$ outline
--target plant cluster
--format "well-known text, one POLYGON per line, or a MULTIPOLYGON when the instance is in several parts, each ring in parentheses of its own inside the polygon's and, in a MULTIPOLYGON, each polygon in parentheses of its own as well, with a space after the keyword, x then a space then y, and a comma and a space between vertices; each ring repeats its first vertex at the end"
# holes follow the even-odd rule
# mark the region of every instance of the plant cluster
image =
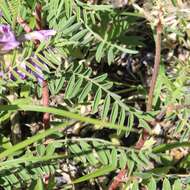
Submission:
POLYGON ((190 189, 190 177, 189 173, 190 161, 190 119, 190 32, 190 6, 188 1, 176 0, 133 0, 129 1, 115 0, 113 2, 105 1, 59 0, 0 0, 0 148, 0 188, 7 190, 16 189, 103 189, 114 190, 118 189, 135 190, 141 189, 154 190, 159 189, 170 190, 190 189))

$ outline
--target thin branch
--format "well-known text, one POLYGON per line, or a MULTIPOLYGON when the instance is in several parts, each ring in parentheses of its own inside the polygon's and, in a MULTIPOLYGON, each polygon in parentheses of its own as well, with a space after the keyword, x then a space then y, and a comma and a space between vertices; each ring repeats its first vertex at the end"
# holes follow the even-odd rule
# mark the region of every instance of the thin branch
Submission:
POLYGON ((151 81, 150 86, 148 97, 147 106, 146 111, 151 111, 152 109, 152 105, 154 92, 157 78, 159 70, 161 54, 161 41, 162 25, 160 17, 159 19, 159 23, 158 21, 156 32, 157 32, 156 37, 156 45, 155 49, 156 51, 154 64, 154 68, 152 77, 151 81))
MULTIPOLYGON (((48 84, 46 80, 44 80, 42 86, 42 98, 43 106, 48 106, 49 104, 49 93, 48 84)), ((48 113, 44 113, 43 116, 43 122, 45 127, 48 127, 49 125, 50 118, 50 114, 48 113)))

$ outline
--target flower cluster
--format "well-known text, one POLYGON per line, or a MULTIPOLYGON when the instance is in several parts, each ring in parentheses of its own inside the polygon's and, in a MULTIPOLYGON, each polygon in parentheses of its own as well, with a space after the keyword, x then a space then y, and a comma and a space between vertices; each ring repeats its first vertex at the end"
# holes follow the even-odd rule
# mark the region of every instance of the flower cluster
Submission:
POLYGON ((0 53, 3 54, 8 53, 9 51, 14 49, 19 46, 21 42, 28 40, 37 40, 42 41, 46 40, 51 36, 55 35, 56 33, 56 31, 52 30, 44 30, 36 31, 29 33, 25 34, 21 36, 17 39, 16 38, 9 25, 1 24, 0 25, 0 53))
MULTIPOLYGON (((35 40, 42 41, 46 40, 50 37, 55 35, 56 33, 56 31, 52 30, 43 30, 31 32, 20 36, 21 37, 16 38, 10 26, 5 24, 0 24, 0 54, 5 54, 16 48, 23 42, 27 40, 35 40)), ((35 69, 35 71, 27 67, 25 63, 21 63, 20 66, 21 67, 28 72, 35 76, 38 82, 40 83, 44 80, 44 76, 42 72, 42 68, 41 68, 29 59, 30 60, 28 60, 35 69)), ((28 77, 17 68, 15 68, 14 71, 19 75, 21 79, 25 79, 28 77)), ((9 76, 11 80, 15 80, 15 79, 10 70, 10 74, 9 76)), ((3 78, 3 74, 4 74, 2 70, 0 70, 0 77, 3 78)), ((0 18, 2 15, 1 10, 0 12, 0 18)))

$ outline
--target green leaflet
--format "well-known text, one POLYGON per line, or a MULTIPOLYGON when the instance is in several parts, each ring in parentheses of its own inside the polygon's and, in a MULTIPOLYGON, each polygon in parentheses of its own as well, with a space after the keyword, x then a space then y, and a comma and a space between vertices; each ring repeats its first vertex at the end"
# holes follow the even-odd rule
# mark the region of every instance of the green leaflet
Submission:
POLYGON ((122 170, 123 169, 126 167, 127 159, 126 152, 122 150, 120 152, 119 162, 119 166, 122 170))
POLYGON ((182 184, 180 179, 176 179, 173 185, 172 190, 182 190, 183 189, 182 185, 184 184, 182 184))
POLYGON ((109 95, 107 95, 104 101, 103 108, 101 116, 102 119, 106 119, 106 117, 107 117, 110 106, 110 102, 111 100, 109 95))
POLYGON ((169 181, 166 177, 163 182, 163 190, 171 190, 171 186, 169 181))
POLYGON ((101 42, 98 47, 96 51, 95 57, 97 62, 100 62, 102 57, 103 57, 104 53, 104 47, 105 43, 103 42, 101 42))
POLYGON ((92 87, 92 83, 90 82, 88 82, 84 88, 79 96, 78 100, 79 100, 80 103, 82 103, 89 93, 92 87))
POLYGON ((44 185, 41 178, 40 177, 37 181, 36 186, 35 184, 34 190, 44 190, 44 188, 45 190, 44 185))
POLYGON ((63 87, 65 80, 65 78, 63 77, 61 77, 54 80, 51 80, 49 83, 49 87, 52 94, 54 95, 59 93, 59 92, 63 87))
POLYGON ((113 47, 110 47, 108 51, 107 58, 108 60, 108 64, 111 65, 111 64, 114 60, 114 56, 113 47))
POLYGON ((115 123, 116 120, 118 115, 118 104, 115 102, 113 105, 113 107, 111 113, 110 119, 111 123, 115 123))
POLYGON ((99 88, 95 95, 93 103, 92 108, 93 113, 97 112, 98 108, 98 106, 100 102, 102 96, 102 92, 101 88, 99 88))
POLYGON ((69 18, 71 16, 72 12, 72 4, 73 4, 72 0, 67 0, 63 1, 65 2, 65 8, 66 16, 69 18))
POLYGON ((82 23, 75 23, 74 25, 70 26, 70 27, 65 29, 65 30, 62 31, 62 33, 64 36, 72 34, 73 32, 78 30, 80 28, 81 24, 82 23))
POLYGON ((71 41, 78 41, 86 35, 88 31, 86 28, 85 30, 83 30, 77 33, 70 38, 71 41))
POLYGON ((74 89, 75 79, 75 75, 72 75, 69 81, 65 91, 65 99, 69 99, 71 96, 74 89))
POLYGON ((85 152, 87 153, 85 155, 90 164, 95 166, 98 162, 98 161, 94 155, 92 150, 91 152, 91 146, 87 143, 83 141, 81 141, 80 144, 81 147, 84 153, 85 152))
POLYGON ((152 177, 151 178, 148 184, 147 183, 148 190, 156 190, 156 186, 157 187, 155 179, 152 177))
POLYGON ((73 91, 70 97, 71 97, 71 98, 76 96, 79 92, 81 89, 82 84, 83 82, 83 78, 79 78, 75 84, 73 88, 73 91))
POLYGON ((104 75, 100 75, 92 79, 98 83, 103 82, 107 77, 107 73, 102 74, 104 75))
POLYGON ((69 19, 67 19, 66 23, 65 20, 63 25, 60 25, 59 29, 58 27, 58 32, 61 32, 65 30, 71 26, 72 26, 72 25, 76 20, 76 15, 71 16, 69 19))
POLYGON ((109 162, 108 161, 109 158, 107 156, 105 152, 106 150, 106 146, 103 146, 102 143, 95 141, 93 141, 93 145, 95 146, 96 151, 98 155, 98 158, 103 165, 108 165, 109 162))

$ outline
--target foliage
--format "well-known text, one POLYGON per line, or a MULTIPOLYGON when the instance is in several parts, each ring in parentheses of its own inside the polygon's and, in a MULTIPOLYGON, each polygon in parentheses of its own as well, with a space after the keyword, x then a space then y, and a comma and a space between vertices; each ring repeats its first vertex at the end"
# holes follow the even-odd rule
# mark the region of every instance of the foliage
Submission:
MULTIPOLYGON (((127 169, 126 174, 121 181, 120 189, 140 189, 144 188, 152 190, 161 189, 190 189, 188 169, 190 165, 189 158, 190 137, 189 120, 189 80, 190 62, 188 54, 185 58, 175 51, 184 51, 190 48, 189 4, 174 0, 149 2, 145 1, 142 6, 141 1, 129 1, 125 7, 118 8, 106 1, 96 2, 73 0, 9 0, 0 0, 0 9, 3 15, 0 19, 0 24, 9 24, 18 40, 25 32, 23 26, 17 22, 17 16, 23 18, 33 31, 38 23, 35 13, 37 3, 42 4, 42 24, 45 29, 52 29, 56 31, 56 35, 36 45, 36 41, 25 41, 17 48, 5 54, 0 54, 0 158, 0 186, 4 189, 69 189, 80 188, 80 184, 85 185, 86 180, 90 185, 95 184, 104 189, 108 189, 118 172, 127 169), (146 63, 144 52, 149 51, 154 54, 154 41, 156 17, 159 5, 163 7, 163 21, 164 31, 162 35, 162 53, 161 66, 157 80, 153 103, 154 111, 146 112, 144 108, 147 94, 147 84, 149 80, 152 64, 146 63), (36 76, 41 76, 48 84, 50 98, 48 107, 42 106, 43 92, 43 85, 36 76), (145 129, 151 135, 140 150, 135 145, 145 129), (50 129, 41 127, 42 113, 51 113, 50 129), (66 167, 71 179, 58 186, 58 176, 65 174, 63 167, 66 167), (164 110, 165 114, 153 127, 150 123, 164 110), (133 60, 137 60, 140 68, 137 72, 133 70, 134 65, 133 60), (117 73, 124 68, 124 78, 117 73), (74 175, 69 169, 73 167, 77 170, 74 175), (125 59, 128 64, 122 65, 125 59), (38 128, 33 127, 34 122, 38 128), (24 80, 21 74, 25 74, 24 80)), ((0 51, 2 45, 0 41, 0 51)))

